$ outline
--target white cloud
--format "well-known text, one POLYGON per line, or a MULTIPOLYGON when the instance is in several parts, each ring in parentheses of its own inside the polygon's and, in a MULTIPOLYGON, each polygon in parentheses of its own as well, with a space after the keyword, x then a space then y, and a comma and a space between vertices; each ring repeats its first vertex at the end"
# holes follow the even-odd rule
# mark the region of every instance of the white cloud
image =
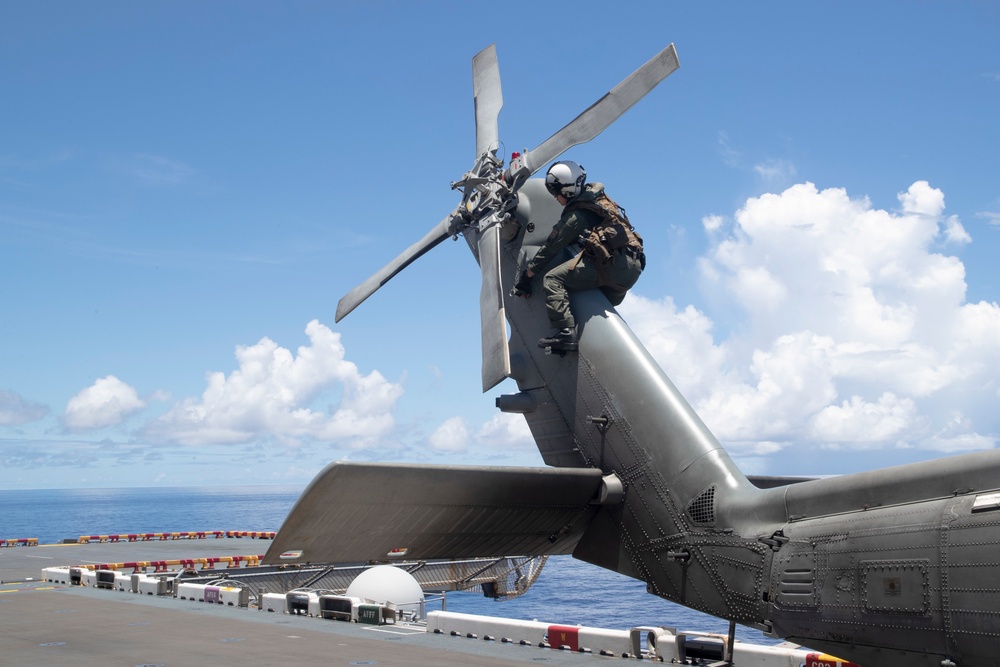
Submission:
POLYGON ((927 216, 933 219, 939 219, 944 227, 944 236, 947 243, 964 244, 969 243, 972 239, 956 216, 941 218, 945 207, 944 195, 940 190, 932 188, 927 181, 917 181, 905 192, 898 193, 897 197, 905 214, 927 216))
POLYGON ((471 460, 478 463, 488 460, 506 459, 527 452, 533 453, 537 451, 526 421, 522 415, 497 412, 477 429, 470 428, 464 418, 456 416, 447 420, 437 427, 429 437, 427 443, 432 451, 453 454, 459 453, 468 454, 471 460))
POLYGON ((784 284, 773 276, 766 267, 760 266, 740 267, 736 272, 735 280, 732 284, 735 296, 753 310, 772 313, 780 308, 788 295, 788 291, 784 284))
POLYGON ((713 233, 719 230, 723 227, 725 221, 723 217, 716 215, 710 215, 703 217, 702 224, 706 232, 713 233))
POLYGON ((68 430, 79 431, 97 429, 119 424, 132 414, 145 407, 145 402, 139 398, 136 390, 112 375, 97 380, 94 384, 80 392, 68 401, 63 418, 63 424, 68 430))
POLYGON ((716 435, 742 453, 765 455, 794 444, 846 448, 907 447, 948 451, 995 446, 1000 392, 1000 307, 995 303, 966 303, 965 269, 960 259, 937 252, 939 242, 968 243, 972 241, 956 217, 945 217, 944 193, 919 180, 898 196, 901 208, 897 212, 875 209, 867 198, 851 198, 844 189, 819 190, 811 183, 797 184, 780 193, 750 198, 732 217, 714 216, 702 221, 711 247, 696 265, 712 304, 721 304, 735 328, 728 339, 715 342, 712 318, 690 306, 680 312, 670 299, 653 302, 631 294, 619 310, 716 435), (957 422, 947 409, 962 406, 964 416, 957 422))
POLYGON ((752 378, 741 382, 731 374, 695 406, 708 425, 716 425, 715 432, 720 439, 747 442, 766 440, 780 441, 788 438, 789 433, 801 433, 809 416, 829 404, 837 396, 828 358, 833 344, 831 339, 806 332, 781 336, 769 350, 753 350, 749 369, 752 378))
POLYGON ((18 426, 40 420, 46 416, 49 411, 48 407, 28 400, 14 392, 0 390, 0 426, 18 426))
POLYGON ((652 300, 630 292, 623 303, 618 309, 636 334, 678 387, 684 391, 688 399, 694 401, 706 395, 725 381, 724 370, 728 363, 728 353, 725 348, 715 345, 712 334, 713 322, 705 315, 692 306, 678 311, 672 298, 666 297, 661 300, 652 300))
POLYGON ((834 337, 838 341, 863 341, 890 347, 922 336, 939 325, 941 311, 954 311, 965 297, 964 267, 958 259, 930 251, 941 221, 929 213, 940 212, 943 198, 916 184, 901 199, 912 212, 900 214, 874 209, 867 199, 850 199, 842 188, 819 191, 810 183, 792 186, 780 195, 768 194, 749 200, 735 215, 736 227, 729 236, 718 241, 703 262, 703 276, 709 288, 737 297, 734 303, 753 319, 761 343, 791 331, 808 330, 834 337), (775 306, 782 306, 782 317, 773 318, 775 306))
POLYGON ((761 163, 754 165, 754 170, 761 179, 768 183, 784 183, 789 181, 795 177, 797 170, 794 164, 786 160, 778 159, 771 159, 761 163))
POLYGON ((952 437, 933 436, 922 443, 922 448, 947 453, 960 453, 966 451, 974 451, 992 448, 996 446, 996 438, 975 433, 967 433, 952 437))
POLYGON ((356 448, 367 446, 390 431, 395 423, 392 412, 403 391, 401 384, 389 382, 377 370, 363 376, 355 364, 347 360, 339 335, 314 319, 305 328, 311 345, 298 348, 296 355, 265 337, 253 346, 238 346, 235 353, 240 367, 229 374, 214 372, 207 375, 207 387, 199 399, 187 398, 147 427, 147 435, 169 441, 193 445, 239 443, 270 439, 289 446, 316 440, 356 448), (337 387, 343 392, 339 403, 321 411, 312 405, 323 393, 337 387))
POLYGON ((957 244, 967 244, 972 242, 972 238, 959 221, 957 217, 951 216, 945 222, 945 237, 947 242, 957 244))
POLYGON ((887 391, 874 403, 866 401, 858 396, 852 396, 850 400, 843 401, 841 405, 830 405, 817 412, 810 421, 808 432, 813 440, 823 442, 852 443, 891 443, 901 438, 917 420, 916 404, 911 398, 901 399, 887 391))
POLYGON ((521 414, 501 413, 496 413, 490 420, 482 425, 476 435, 476 442, 478 446, 487 448, 490 452, 503 451, 522 450, 535 451, 535 444, 525 418, 521 414))
POLYGON ((462 452, 468 448, 470 436, 469 431, 461 417, 453 417, 441 424, 429 437, 429 444, 434 451, 443 452, 462 452))
POLYGON ((910 186, 906 192, 897 193, 897 197, 901 204, 903 212, 934 217, 940 216, 945 207, 943 191, 932 188, 927 181, 917 181, 910 186))

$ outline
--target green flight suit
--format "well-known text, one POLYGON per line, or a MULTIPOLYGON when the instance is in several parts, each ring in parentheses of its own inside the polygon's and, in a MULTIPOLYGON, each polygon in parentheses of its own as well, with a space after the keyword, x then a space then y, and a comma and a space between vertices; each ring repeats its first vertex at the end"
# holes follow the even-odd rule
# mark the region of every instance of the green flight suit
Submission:
MULTIPOLYGON (((613 306, 619 305, 627 292, 636 282, 644 267, 644 259, 640 254, 618 251, 602 266, 598 267, 593 257, 585 254, 562 263, 545 273, 543 281, 548 316, 553 326, 558 329, 575 327, 575 321, 570 309, 569 292, 600 288, 613 306)), ((540 273, 566 246, 577 242, 580 236, 602 221, 600 216, 592 211, 572 208, 572 204, 581 200, 593 202, 604 189, 602 184, 587 184, 584 191, 568 202, 561 217, 545 242, 528 264, 526 268, 534 274, 540 273)))

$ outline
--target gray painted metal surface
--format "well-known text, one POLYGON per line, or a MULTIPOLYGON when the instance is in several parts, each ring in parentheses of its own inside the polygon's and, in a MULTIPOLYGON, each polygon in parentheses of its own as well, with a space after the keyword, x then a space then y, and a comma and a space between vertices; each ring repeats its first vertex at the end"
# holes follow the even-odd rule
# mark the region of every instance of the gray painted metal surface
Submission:
POLYGON ((480 555, 529 555, 571 553, 596 508, 589 503, 601 487, 601 471, 590 469, 556 470, 541 468, 492 468, 410 465, 334 463, 317 476, 296 503, 264 557, 263 563, 343 563, 375 560, 439 558, 438 554, 448 554, 445 558, 468 558, 480 555), (281 558, 284 552, 302 552, 292 557, 281 558))
MULTIPOLYGON (((652 594, 868 665, 997 665, 1000 657, 1000 494, 1000 451, 995 450, 924 463, 764 489, 751 484, 603 295, 597 290, 572 294, 572 309, 579 326, 579 353, 548 355, 534 343, 549 332, 542 299, 502 299, 511 334, 506 350, 519 393, 496 399, 501 410, 523 414, 547 465, 613 474, 623 489, 619 500, 596 507, 572 553, 577 557, 645 581, 652 594)), ((501 168, 493 152, 479 156, 477 177, 489 177, 486 185, 466 177, 464 225, 458 225, 482 265, 486 234, 500 227, 499 294, 507 294, 521 265, 537 251, 559 216, 559 209, 539 181, 525 179, 541 166, 524 157, 513 159, 499 184, 493 177, 501 168), (469 199, 475 186, 482 199, 469 199)), ((554 159, 584 133, 618 117, 615 91, 637 100, 677 66, 670 46, 637 73, 529 155, 554 159)), ((470 490, 469 505, 476 506, 475 471, 455 471, 455 483, 470 490)), ((495 359, 484 359, 484 391, 498 382, 495 359)), ((502 310, 490 301, 498 291, 491 284, 481 297, 481 308, 493 315, 502 310)), ((528 489, 525 502, 545 504, 545 489, 528 489)), ((339 525, 316 523, 334 541, 339 525)), ((484 327, 484 355, 494 355, 492 344, 484 327)), ((353 494, 345 502, 365 504, 367 496, 353 494)), ((493 548, 506 551, 497 535, 493 548)), ((515 531, 510 542, 523 544, 515 531)))

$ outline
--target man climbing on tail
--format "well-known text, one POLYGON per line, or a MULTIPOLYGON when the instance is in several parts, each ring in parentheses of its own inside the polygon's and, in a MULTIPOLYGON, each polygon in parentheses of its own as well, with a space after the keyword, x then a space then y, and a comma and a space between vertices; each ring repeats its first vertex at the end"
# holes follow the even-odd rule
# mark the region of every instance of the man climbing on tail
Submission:
POLYGON ((559 161, 550 166, 546 174, 546 188, 564 208, 561 217, 544 244, 527 264, 513 288, 513 294, 527 298, 531 296, 533 278, 540 272, 568 245, 579 242, 584 248, 577 256, 547 271, 543 279, 548 317, 558 333, 538 341, 539 347, 571 352, 579 347, 576 324, 570 309, 569 292, 600 288, 613 306, 620 304, 645 267, 642 240, 629 222, 624 210, 608 197, 601 183, 586 183, 586 173, 582 166, 572 161, 559 161))

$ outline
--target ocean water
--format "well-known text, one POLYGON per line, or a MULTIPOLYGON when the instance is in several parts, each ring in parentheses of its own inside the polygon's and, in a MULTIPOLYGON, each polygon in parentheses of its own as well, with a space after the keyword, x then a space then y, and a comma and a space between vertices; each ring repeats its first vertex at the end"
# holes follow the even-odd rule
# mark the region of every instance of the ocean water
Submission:
MULTIPOLYGON (((154 488, 0 491, 0 539, 37 537, 43 545, 85 535, 115 533, 232 530, 264 531, 277 530, 302 491, 302 487, 250 486, 219 488, 154 488)), ((499 616, 561 624, 620 629, 642 626, 665 626, 726 634, 729 623, 647 594, 643 582, 565 556, 551 557, 537 581, 524 596, 502 602, 484 597, 478 592, 450 592, 445 599, 448 611, 499 616)), ((776 643, 755 629, 738 626, 737 638, 753 643, 776 643)))

